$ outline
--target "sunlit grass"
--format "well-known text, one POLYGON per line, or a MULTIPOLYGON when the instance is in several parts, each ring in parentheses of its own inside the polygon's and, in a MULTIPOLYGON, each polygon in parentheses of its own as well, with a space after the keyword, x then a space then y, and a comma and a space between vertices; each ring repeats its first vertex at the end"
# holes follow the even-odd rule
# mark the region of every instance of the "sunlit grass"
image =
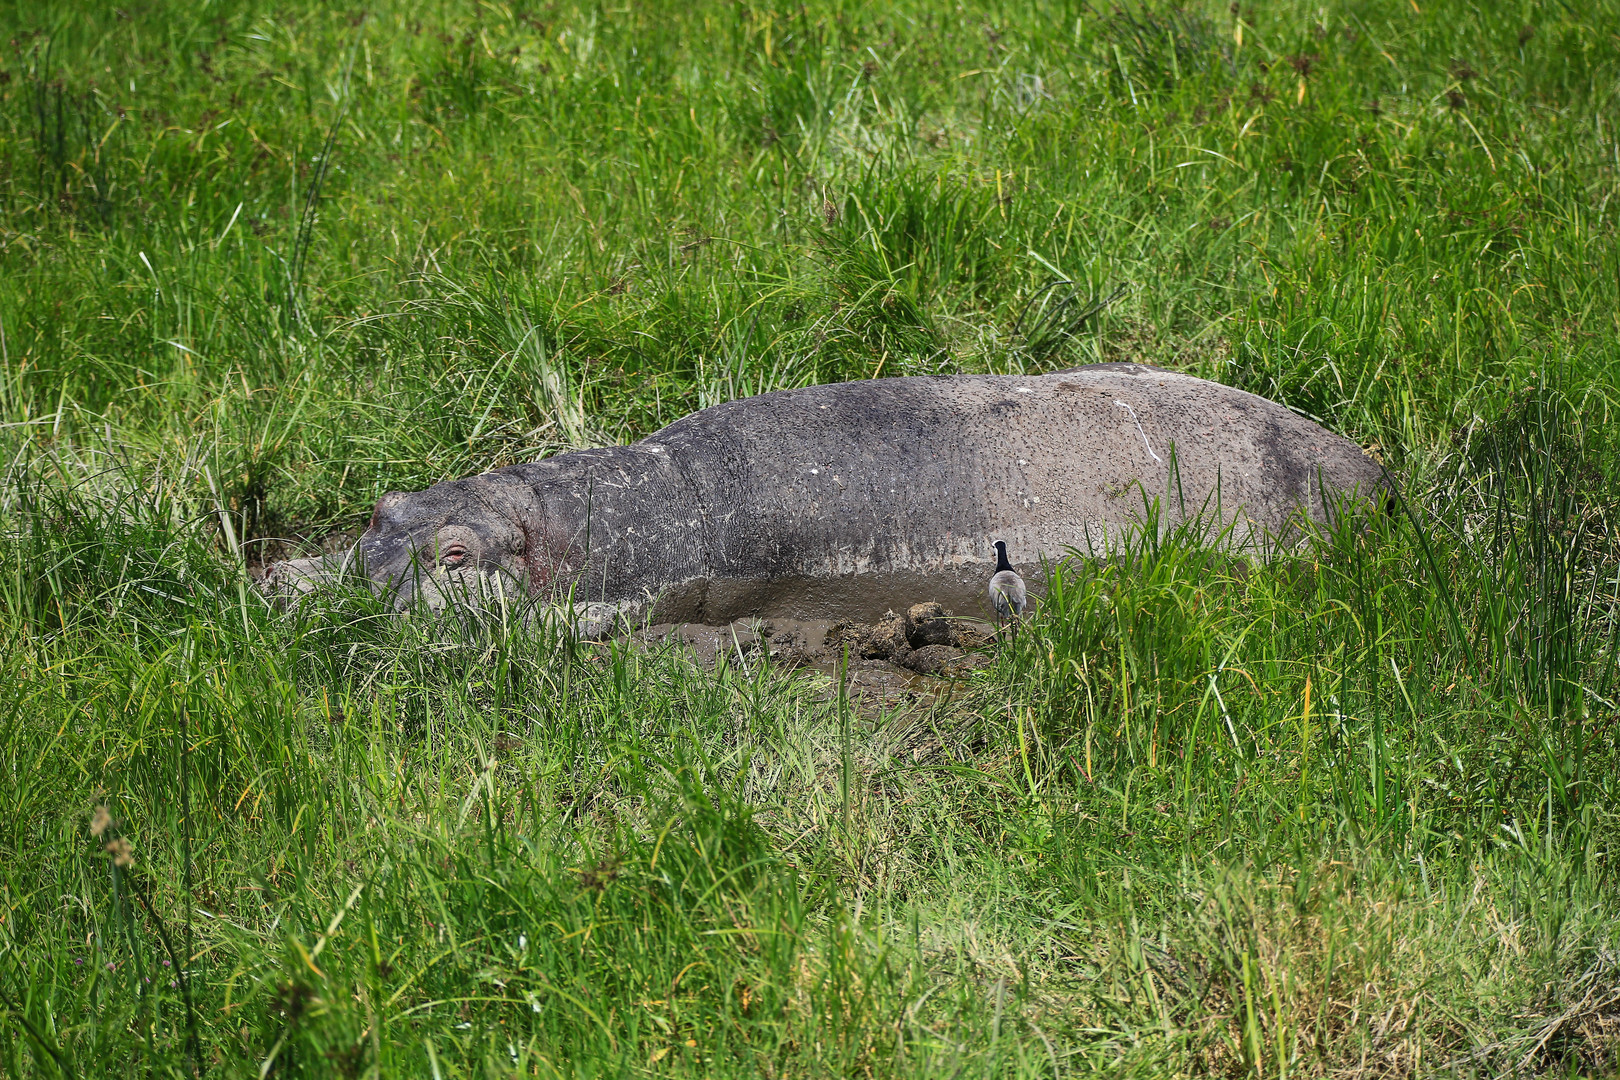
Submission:
POLYGON ((361 13, 244 1, 198 5, 10 5, 0 17, 0 637, 0 1056, 9 1075, 1008 1074, 1602 1074, 1616 1067, 1616 559, 1613 389, 1620 360, 1616 8, 1450 2, 1168 7, 861 5, 376 5, 361 13), (1152 535, 1110 563, 1068 562, 1035 621, 988 669, 935 705, 855 715, 820 678, 750 659, 703 671, 679 653, 568 642, 543 625, 458 629, 389 617, 365 594, 277 613, 252 589, 248 569, 291 548, 343 543, 379 495, 579 446, 630 441, 706 404, 804 383, 937 372, 1040 370, 1122 358, 1166 365, 1277 398, 1370 448, 1401 476, 1407 504, 1255 561, 1152 535), (1097 300, 1126 291, 1067 344, 1038 329, 1042 299, 1097 300))

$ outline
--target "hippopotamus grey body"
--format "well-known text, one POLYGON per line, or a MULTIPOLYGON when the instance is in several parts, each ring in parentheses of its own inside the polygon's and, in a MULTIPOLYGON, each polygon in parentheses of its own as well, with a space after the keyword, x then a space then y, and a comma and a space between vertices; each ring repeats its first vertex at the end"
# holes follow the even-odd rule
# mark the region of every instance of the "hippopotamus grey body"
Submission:
POLYGON ((1220 542, 1253 549, 1288 533, 1299 512, 1324 523, 1341 503, 1381 497, 1388 486, 1380 466, 1348 441, 1277 404, 1221 384, 1140 365, 1106 363, 1043 376, 948 376, 881 379, 778 391, 701 410, 632 445, 578 451, 382 498, 354 551, 340 560, 296 560, 271 568, 271 587, 306 589, 341 565, 358 567, 402 610, 419 601, 436 610, 459 598, 524 597, 545 605, 570 605, 580 627, 597 634, 618 620, 720 624, 747 616, 872 618, 921 600, 937 600, 963 613, 979 611, 995 560, 992 540, 1004 540, 1038 587, 1040 565, 1076 550, 1101 554, 1152 519, 1160 529, 1194 517, 1220 542))

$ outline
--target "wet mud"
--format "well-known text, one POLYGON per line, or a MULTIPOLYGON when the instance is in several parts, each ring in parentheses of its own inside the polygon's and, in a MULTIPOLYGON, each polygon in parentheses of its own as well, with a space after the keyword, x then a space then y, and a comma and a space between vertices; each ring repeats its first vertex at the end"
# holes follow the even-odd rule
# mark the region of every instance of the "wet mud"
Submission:
POLYGON ((857 713, 868 716, 912 705, 929 705, 956 695, 972 672, 992 663, 995 640, 992 626, 976 618, 958 617, 937 602, 913 604, 903 612, 888 611, 875 622, 784 618, 740 620, 721 627, 682 622, 650 626, 632 636, 643 645, 673 644, 688 651, 697 663, 710 667, 722 662, 744 666, 768 656, 772 664, 821 673, 835 686, 842 669, 849 698, 857 713))

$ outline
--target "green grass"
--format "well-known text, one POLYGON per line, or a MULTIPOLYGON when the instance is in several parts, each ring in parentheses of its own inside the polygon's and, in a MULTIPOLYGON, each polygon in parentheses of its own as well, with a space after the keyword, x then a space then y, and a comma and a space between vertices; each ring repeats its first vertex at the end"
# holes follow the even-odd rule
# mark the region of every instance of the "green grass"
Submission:
POLYGON ((10 1, 0 23, 0 1060, 7 1075, 1137 1075, 1613 1075, 1620 1067, 1620 747, 1616 746, 1620 333, 1620 5, 1414 1, 1114 7, 1053 3, 374 4, 351 11, 243 0, 86 5, 10 1), (634 439, 698 407, 784 386, 921 372, 1037 370, 1113 358, 1155 362, 1274 396, 1374 450, 1401 476, 1410 504, 1365 532, 1338 531, 1251 565, 1172 534, 1061 572, 1035 624, 955 697, 918 710, 852 714, 822 678, 751 661, 701 671, 677 653, 583 646, 530 626, 460 632, 385 616, 366 595, 276 613, 250 587, 248 566, 360 525, 378 495, 570 448, 634 439), (1062 277, 1087 297, 1130 290, 1068 343, 1028 330, 1026 308, 1062 277))

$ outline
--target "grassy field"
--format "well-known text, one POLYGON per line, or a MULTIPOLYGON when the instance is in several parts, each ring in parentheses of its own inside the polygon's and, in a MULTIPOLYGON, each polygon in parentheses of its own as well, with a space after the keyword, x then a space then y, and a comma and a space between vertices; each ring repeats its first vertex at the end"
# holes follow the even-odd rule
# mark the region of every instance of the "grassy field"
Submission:
POLYGON ((1043 2, 369 3, 4 0, 0 16, 0 1070, 11 1076, 1043 1075, 1388 1076, 1615 1075, 1620 1069, 1617 418, 1620 377, 1620 4, 1402 0, 1128 6, 1043 2), (1064 572, 1031 629, 945 701, 896 711, 853 710, 823 677, 749 660, 704 671, 676 652, 591 647, 527 626, 458 637, 354 597, 278 613, 251 588, 250 567, 353 535, 378 495, 574 447, 633 440, 699 407, 784 386, 925 372, 1042 370, 1119 358, 1158 363, 1276 397, 1381 455, 1410 495, 1404 512, 1247 566, 1172 534, 1064 572), (1071 340, 1029 333, 1019 318, 1055 279, 1125 296, 1071 340))

